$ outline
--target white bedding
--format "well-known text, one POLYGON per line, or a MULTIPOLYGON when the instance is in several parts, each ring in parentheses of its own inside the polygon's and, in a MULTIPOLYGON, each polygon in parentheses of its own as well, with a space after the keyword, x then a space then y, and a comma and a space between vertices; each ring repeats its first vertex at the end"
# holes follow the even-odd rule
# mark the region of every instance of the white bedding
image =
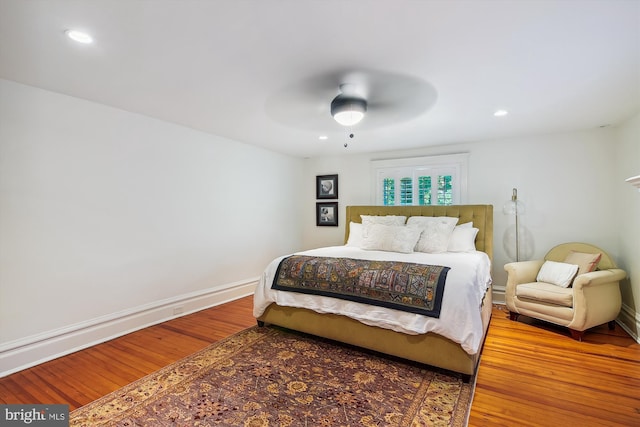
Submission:
POLYGON ((401 311, 333 298, 292 292, 272 290, 271 287, 277 267, 284 256, 275 259, 266 268, 257 287, 254 298, 254 316, 259 317, 270 304, 274 302, 281 306, 286 306, 310 309, 317 312, 345 315, 368 325, 381 327, 408 334, 422 334, 428 332, 434 332, 460 344, 468 354, 476 354, 481 344, 483 331, 480 309, 483 297, 491 283, 490 268, 490 259, 484 252, 448 253, 433 254, 416 252, 406 254, 393 252, 373 251, 347 246, 332 246, 297 253, 302 255, 400 261, 447 266, 451 268, 447 276, 440 317, 436 318, 401 311))

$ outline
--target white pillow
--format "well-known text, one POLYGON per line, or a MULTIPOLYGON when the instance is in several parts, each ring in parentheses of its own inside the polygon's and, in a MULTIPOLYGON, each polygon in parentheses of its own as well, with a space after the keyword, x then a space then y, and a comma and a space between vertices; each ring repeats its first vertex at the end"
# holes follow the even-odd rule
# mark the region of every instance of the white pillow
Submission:
POLYGON ((578 266, 577 265, 547 260, 542 266, 535 281, 548 283, 566 288, 570 285, 578 270, 578 266))
POLYGON ((393 225, 404 225, 406 220, 406 216, 387 215, 385 216, 361 215, 362 223, 364 225, 374 224, 393 225))
POLYGON ((363 235, 363 225, 360 223, 350 222, 349 229, 349 236, 347 241, 346 246, 358 247, 362 247, 363 235))
POLYGON ((401 226, 395 225, 369 224, 364 227, 362 245, 362 249, 369 250, 378 250, 394 252, 408 253, 412 253, 421 234, 421 230, 414 227, 401 226))
POLYGON ((475 239, 479 229, 471 227, 467 227, 465 224, 460 226, 456 226, 453 231, 449 240, 447 251, 450 252, 471 252, 476 250, 475 243, 475 239))
POLYGON ((441 253, 447 251, 448 246, 451 235, 458 220, 458 218, 442 216, 440 217, 433 217, 413 216, 408 218, 407 222, 407 226, 421 229, 422 233, 414 251, 430 253, 441 253))

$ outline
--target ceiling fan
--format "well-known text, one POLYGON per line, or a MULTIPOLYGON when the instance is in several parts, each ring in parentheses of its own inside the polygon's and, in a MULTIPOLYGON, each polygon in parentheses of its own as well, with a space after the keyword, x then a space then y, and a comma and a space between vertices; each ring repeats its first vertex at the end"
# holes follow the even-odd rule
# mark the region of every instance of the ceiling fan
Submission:
POLYGON ((265 108, 269 117, 280 123, 294 128, 327 132, 340 129, 344 126, 365 130, 397 124, 417 117, 429 110, 437 101, 437 92, 431 84, 418 77, 374 70, 356 71, 348 71, 340 70, 313 76, 287 86, 268 98, 265 108))

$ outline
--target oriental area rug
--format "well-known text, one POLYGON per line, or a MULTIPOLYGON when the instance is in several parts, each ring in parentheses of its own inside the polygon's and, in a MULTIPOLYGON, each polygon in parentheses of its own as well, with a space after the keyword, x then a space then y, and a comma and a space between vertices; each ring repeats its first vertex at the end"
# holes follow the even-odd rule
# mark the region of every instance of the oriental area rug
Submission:
POLYGON ((461 376, 365 351, 326 340, 273 327, 255 326, 225 339, 72 412, 69 426, 315 426, 466 426, 473 393, 473 384, 465 383, 461 376))

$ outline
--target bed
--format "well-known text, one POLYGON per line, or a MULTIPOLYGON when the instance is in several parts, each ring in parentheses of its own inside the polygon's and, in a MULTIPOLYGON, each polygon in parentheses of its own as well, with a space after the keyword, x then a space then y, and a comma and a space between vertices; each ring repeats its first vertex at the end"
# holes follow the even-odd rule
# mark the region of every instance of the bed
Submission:
POLYGON ((254 295, 254 313, 259 325, 271 324, 311 334, 463 374, 469 378, 475 373, 491 314, 491 262, 493 254, 493 205, 456 205, 446 206, 347 206, 344 245, 301 252, 299 256, 314 256, 406 260, 405 255, 413 262, 452 266, 447 275, 439 318, 403 312, 390 308, 367 306, 355 300, 336 304, 334 298, 270 289, 280 264, 287 256, 274 259, 266 268, 254 295), (353 244, 356 234, 362 232, 362 215, 368 220, 388 216, 406 216, 409 223, 411 217, 452 217, 458 219, 456 225, 472 223, 472 227, 477 229, 474 242, 476 250, 466 253, 439 253, 427 254, 426 262, 418 253, 402 254, 394 252, 364 250, 353 244), (447 294, 453 295, 454 290, 472 288, 468 295, 447 298, 447 294), (474 280, 473 286, 464 283, 456 284, 460 280, 474 280), (465 268, 465 262, 478 264, 465 268), (394 320, 396 315, 403 320, 394 320))

